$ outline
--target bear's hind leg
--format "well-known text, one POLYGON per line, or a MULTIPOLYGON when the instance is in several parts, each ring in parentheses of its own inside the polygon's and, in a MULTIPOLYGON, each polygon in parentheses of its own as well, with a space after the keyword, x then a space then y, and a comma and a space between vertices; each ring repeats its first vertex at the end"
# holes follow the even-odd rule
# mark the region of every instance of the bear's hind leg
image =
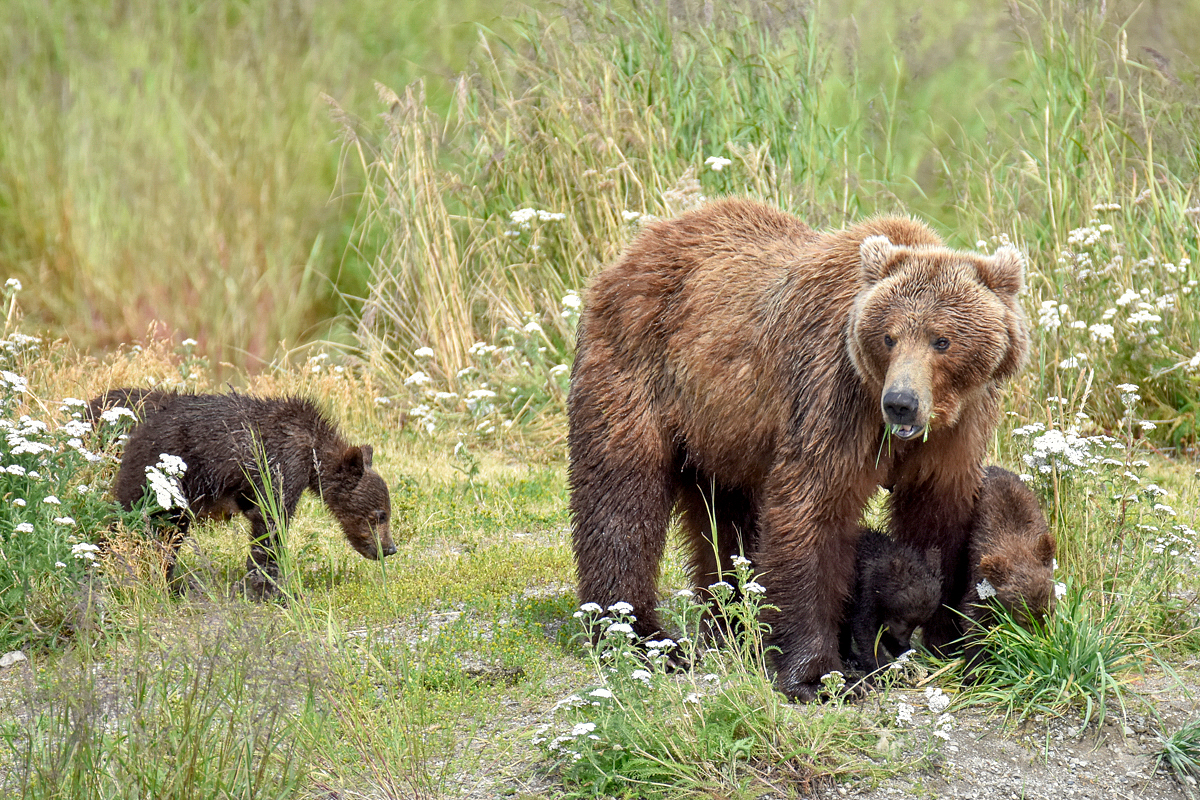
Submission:
POLYGON ((653 638, 662 632, 657 610, 657 582, 674 500, 674 477, 678 469, 660 423, 635 382, 623 383, 629 394, 615 399, 612 392, 581 390, 577 362, 570 402, 570 462, 569 472, 572 533, 580 603, 596 603, 605 609, 619 601, 633 605, 634 629, 639 638, 653 638))

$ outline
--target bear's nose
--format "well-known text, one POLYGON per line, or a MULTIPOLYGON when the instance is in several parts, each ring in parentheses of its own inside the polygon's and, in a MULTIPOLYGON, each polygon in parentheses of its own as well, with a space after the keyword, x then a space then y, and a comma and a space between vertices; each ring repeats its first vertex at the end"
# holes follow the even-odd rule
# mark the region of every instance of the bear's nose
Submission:
POLYGON ((883 400, 883 408, 890 423, 897 425, 912 425, 916 420, 919 407, 919 400, 915 393, 908 390, 895 390, 885 393, 883 400))
POLYGON ((385 557, 395 554, 397 550, 394 544, 390 542, 383 547, 382 552, 385 557))

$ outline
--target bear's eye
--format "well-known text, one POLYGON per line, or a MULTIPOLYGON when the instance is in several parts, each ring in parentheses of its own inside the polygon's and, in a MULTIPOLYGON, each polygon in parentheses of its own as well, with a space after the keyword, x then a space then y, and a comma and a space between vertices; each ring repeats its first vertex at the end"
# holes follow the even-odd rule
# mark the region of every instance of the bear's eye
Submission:
POLYGON ((889 335, 885 334, 884 339, 884 343, 886 347, 891 348, 895 345, 895 340, 889 335))
POLYGON ((940 352, 945 352, 950 345, 950 340, 944 337, 938 337, 933 343, 934 349, 940 352))

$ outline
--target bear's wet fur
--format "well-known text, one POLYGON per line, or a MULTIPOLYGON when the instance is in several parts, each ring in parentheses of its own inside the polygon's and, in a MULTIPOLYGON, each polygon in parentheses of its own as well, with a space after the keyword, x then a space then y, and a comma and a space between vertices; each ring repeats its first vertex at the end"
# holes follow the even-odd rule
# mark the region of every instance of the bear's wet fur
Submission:
POLYGON ((188 509, 171 509, 167 516, 178 531, 171 541, 169 579, 173 573, 175 553, 193 518, 224 518, 242 512, 251 522, 251 553, 247 562, 246 594, 258 598, 277 595, 280 575, 277 559, 276 523, 288 523, 305 489, 315 492, 338 521, 349 544, 365 558, 376 559, 396 552, 390 534, 391 505, 387 484, 372 467, 372 447, 349 445, 333 422, 312 401, 300 397, 260 398, 234 392, 226 394, 197 394, 117 390, 136 401, 146 415, 128 437, 113 491, 124 508, 131 509, 147 492, 147 468, 159 463, 161 454, 177 455, 187 465, 179 484, 188 509), (272 491, 280 519, 259 504, 272 491), (264 462, 270 466, 269 480, 264 481, 260 469, 264 462))
MULTIPOLYGON (((967 531, 999 407, 1001 385, 1025 364, 1029 326, 1017 296, 1023 285, 1023 258, 1009 246, 987 255, 950 250, 922 223, 903 217, 876 217, 844 230, 816 231, 792 215, 756 201, 727 198, 671 220, 652 223, 592 282, 581 317, 568 406, 573 544, 580 602, 633 604, 639 637, 660 634, 657 582, 672 512, 678 507, 697 588, 708 587, 743 546, 767 591, 772 667, 778 688, 791 698, 815 699, 823 674, 843 668, 837 636, 854 574, 855 543, 864 508, 879 486, 890 486, 889 530, 896 540, 923 550, 940 548, 944 573, 941 602, 952 605, 965 593, 967 531)), ((923 628, 922 641, 939 651, 960 633, 951 611, 942 607, 923 628)))
POLYGON ((871 528, 864 528, 857 545, 854 588, 841 629, 840 652, 847 664, 866 673, 875 672, 911 648, 911 638, 914 631, 933 617, 941 602, 942 570, 940 551, 936 548, 923 552, 893 540, 885 533, 871 528))
POLYGON ((86 417, 93 426, 99 425, 103 412, 115 408, 125 408, 132 412, 138 422, 149 413, 160 410, 179 396, 178 392, 171 390, 158 390, 141 387, 122 387, 111 389, 100 395, 91 399, 87 404, 86 417))
POLYGON ((1055 611, 1054 565, 1056 552, 1056 541, 1035 494, 1013 472, 993 466, 986 469, 968 549, 969 571, 966 592, 958 605, 964 634, 965 675, 973 677, 986 656, 984 640, 987 630, 997 622, 994 603, 1003 608, 1017 623, 1027 628, 1035 619, 1039 624, 1055 611))

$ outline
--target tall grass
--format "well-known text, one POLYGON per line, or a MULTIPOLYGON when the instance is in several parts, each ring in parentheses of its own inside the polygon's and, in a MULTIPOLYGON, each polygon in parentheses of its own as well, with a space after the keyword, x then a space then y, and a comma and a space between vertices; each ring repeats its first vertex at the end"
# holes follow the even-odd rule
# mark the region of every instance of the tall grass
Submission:
POLYGON ((1036 324, 1036 362, 1014 394, 1022 417, 1046 414, 1048 398, 1066 395, 1079 376, 1068 357, 1090 369, 1089 415, 1110 430, 1121 418, 1115 385, 1137 382, 1146 401, 1145 415, 1164 423, 1152 438, 1176 444, 1194 441, 1200 380, 1200 322, 1196 314, 1197 132, 1195 85, 1157 72, 1129 55, 1127 27, 1087 7, 1014 5, 1006 18, 982 18, 992 29, 965 40, 963 16, 851 27, 830 7, 806 4, 750 5, 719 11, 654 3, 566 4, 558 16, 531 18, 525 33, 507 42, 485 40, 476 73, 460 80, 448 115, 435 114, 418 84, 399 91, 378 87, 387 109, 381 129, 346 122, 346 138, 369 183, 357 235, 364 251, 375 248, 370 295, 357 334, 375 366, 395 383, 420 367, 412 354, 421 346, 434 349, 434 374, 456 391, 473 343, 536 320, 560 346, 571 347, 557 304, 567 290, 577 290, 636 233, 641 219, 677 213, 711 195, 748 192, 795 210, 815 225, 839 225, 873 211, 910 211, 931 217, 954 245, 989 249, 1011 240, 1029 255, 1027 307, 1036 324), (973 44, 955 58, 935 55, 945 42, 973 44), (707 165, 713 155, 732 160, 722 171, 707 165), (980 48, 989 36, 1011 44, 980 48))
POLYGON ((157 333, 194 338, 213 360, 247 364, 273 356, 279 347, 335 334, 344 295, 360 295, 367 280, 358 261, 342 259, 357 203, 342 198, 357 186, 337 181, 338 153, 322 92, 365 114, 373 78, 397 83, 461 69, 464 44, 475 40, 475 19, 496 27, 497 0, 442 4, 357 0, 347 3, 284 2, 155 4, 64 0, 14 0, 0 6, 0 260, 0 271, 44 290, 27 312, 82 347, 106 346, 143 336, 153 322, 157 333))

